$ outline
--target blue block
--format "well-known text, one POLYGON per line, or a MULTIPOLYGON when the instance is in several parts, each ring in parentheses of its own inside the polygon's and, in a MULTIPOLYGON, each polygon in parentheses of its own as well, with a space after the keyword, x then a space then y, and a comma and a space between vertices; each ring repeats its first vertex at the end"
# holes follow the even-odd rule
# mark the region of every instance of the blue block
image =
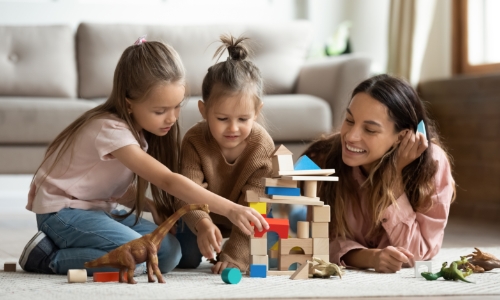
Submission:
POLYGON ((267 266, 265 265, 259 265, 253 264, 251 265, 250 266, 250 277, 257 278, 255 277, 262 278, 266 278, 267 276, 267 266))
POLYGON ((294 169, 295 170, 318 170, 321 168, 313 162, 308 156, 304 155, 300 157, 295 164, 294 169))
POLYGON ((300 188, 277 187, 265 187, 265 192, 267 195, 271 195, 290 196, 300 196, 300 188))
POLYGON ((417 128, 417 132, 420 132, 421 133, 427 138, 425 127, 425 122, 424 124, 423 120, 418 124, 417 128))

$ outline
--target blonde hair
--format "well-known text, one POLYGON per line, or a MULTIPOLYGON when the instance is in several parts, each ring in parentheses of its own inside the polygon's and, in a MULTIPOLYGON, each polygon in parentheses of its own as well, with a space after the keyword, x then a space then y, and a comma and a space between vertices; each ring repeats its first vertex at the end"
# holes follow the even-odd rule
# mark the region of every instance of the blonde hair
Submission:
MULTIPOLYGON (((133 116, 128 113, 126 100, 134 102, 141 102, 154 87, 160 84, 173 83, 180 83, 185 84, 185 72, 180 57, 174 49, 168 45, 156 41, 145 42, 127 47, 119 60, 114 73, 112 92, 106 102, 86 112, 62 131, 49 146, 44 159, 35 174, 39 171, 41 166, 52 156, 56 155, 52 164, 42 178, 42 183, 53 170, 56 164, 60 161, 63 154, 70 150, 78 133, 91 121, 109 114, 114 114, 128 125, 137 141, 141 144, 140 136, 134 129, 134 123, 133 116)), ((178 121, 174 125, 168 134, 160 137, 145 131, 144 136, 148 144, 148 149, 147 153, 169 168, 172 172, 178 172, 179 166, 180 139, 178 121)), ((173 197, 152 184, 151 189, 154 202, 159 214, 166 217, 173 212, 173 197)), ((135 203, 133 208, 125 217, 136 211, 136 222, 141 216, 145 203, 145 191, 150 183, 135 174, 134 180, 136 184, 135 203)))

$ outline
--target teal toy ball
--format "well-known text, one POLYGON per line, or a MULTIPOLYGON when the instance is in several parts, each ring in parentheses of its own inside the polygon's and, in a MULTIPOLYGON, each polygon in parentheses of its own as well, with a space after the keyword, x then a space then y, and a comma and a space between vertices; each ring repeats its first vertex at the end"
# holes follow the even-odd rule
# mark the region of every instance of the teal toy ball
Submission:
POLYGON ((224 269, 221 275, 222 280, 226 283, 229 284, 236 284, 240 282, 242 277, 242 275, 239 269, 235 268, 228 268, 224 269))

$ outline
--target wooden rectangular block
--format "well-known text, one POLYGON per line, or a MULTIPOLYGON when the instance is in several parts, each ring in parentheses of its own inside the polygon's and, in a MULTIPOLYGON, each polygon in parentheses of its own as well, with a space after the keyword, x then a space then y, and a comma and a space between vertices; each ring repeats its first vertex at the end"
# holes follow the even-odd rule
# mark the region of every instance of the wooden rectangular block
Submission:
POLYGON ((4 265, 4 272, 16 272, 17 268, 17 263, 15 262, 5 262, 4 265))
POLYGON ((270 196, 274 198, 273 199, 261 197, 258 201, 254 201, 257 202, 263 202, 277 204, 289 204, 308 205, 321 206, 325 204, 321 201, 319 201, 319 198, 311 198, 299 196, 299 197, 282 196, 278 196, 274 195, 275 196, 270 196), (284 198, 286 199, 281 199, 284 198))
POLYGON ((269 187, 284 187, 297 188, 298 186, 298 182, 293 180, 287 180, 276 178, 262 178, 262 182, 264 186, 269 187))
POLYGON ((279 187, 265 187, 265 194, 270 195, 293 196, 300 196, 300 188, 279 187))
POLYGON ((313 256, 318 255, 329 255, 329 238, 313 238, 313 256))
POLYGON ((250 241, 250 255, 267 255, 267 238, 251 238, 250 241))
POLYGON ((263 202, 249 202, 249 207, 253 208, 254 209, 261 214, 267 214, 267 203, 263 202))
POLYGON ((290 250, 295 247, 301 247, 304 252, 304 254, 313 254, 313 240, 310 238, 305 239, 297 238, 289 238, 287 239, 280 239, 279 242, 279 251, 280 255, 288 255, 290 254, 290 250))
POLYGON ((259 278, 266 278, 267 274, 267 266, 265 265, 251 264, 249 269, 249 273, 250 277, 254 278, 258 277, 259 278))
POLYGON ((329 223, 323 222, 311 222, 311 237, 314 238, 328 238, 329 236, 329 223))
POLYGON ((93 281, 96 282, 118 282, 119 280, 119 272, 94 272, 93 275, 93 281))
POLYGON ((310 221, 317 222, 330 222, 331 220, 330 207, 329 205, 326 205, 322 206, 316 206, 312 207, 312 220, 310 221))
POLYGON ((257 265, 266 265, 266 268, 268 268, 269 256, 267 255, 250 255, 250 264, 257 265))
POLYGON ((275 177, 279 177, 279 172, 282 171, 293 171, 294 167, 292 155, 278 155, 272 157, 272 165, 273 171, 272 176, 275 177))
POLYGON ((300 254, 294 254, 292 255, 281 255, 279 259, 278 260, 278 270, 283 271, 284 271, 288 270, 290 266, 294 263, 298 263, 302 265, 302 264, 307 263, 308 259, 310 262, 312 259, 312 255, 300 254))

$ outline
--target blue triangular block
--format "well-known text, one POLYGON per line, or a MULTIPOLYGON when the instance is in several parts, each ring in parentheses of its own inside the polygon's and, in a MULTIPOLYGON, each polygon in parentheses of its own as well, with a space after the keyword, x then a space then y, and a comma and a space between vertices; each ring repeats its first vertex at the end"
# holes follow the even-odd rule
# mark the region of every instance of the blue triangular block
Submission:
POLYGON ((295 170, 318 170, 321 168, 313 162, 308 156, 304 155, 300 157, 295 164, 294 169, 295 170))
POLYGON ((422 134, 426 137, 427 137, 426 134, 425 125, 423 121, 423 120, 418 124, 417 128, 417 132, 423 133, 422 134))

